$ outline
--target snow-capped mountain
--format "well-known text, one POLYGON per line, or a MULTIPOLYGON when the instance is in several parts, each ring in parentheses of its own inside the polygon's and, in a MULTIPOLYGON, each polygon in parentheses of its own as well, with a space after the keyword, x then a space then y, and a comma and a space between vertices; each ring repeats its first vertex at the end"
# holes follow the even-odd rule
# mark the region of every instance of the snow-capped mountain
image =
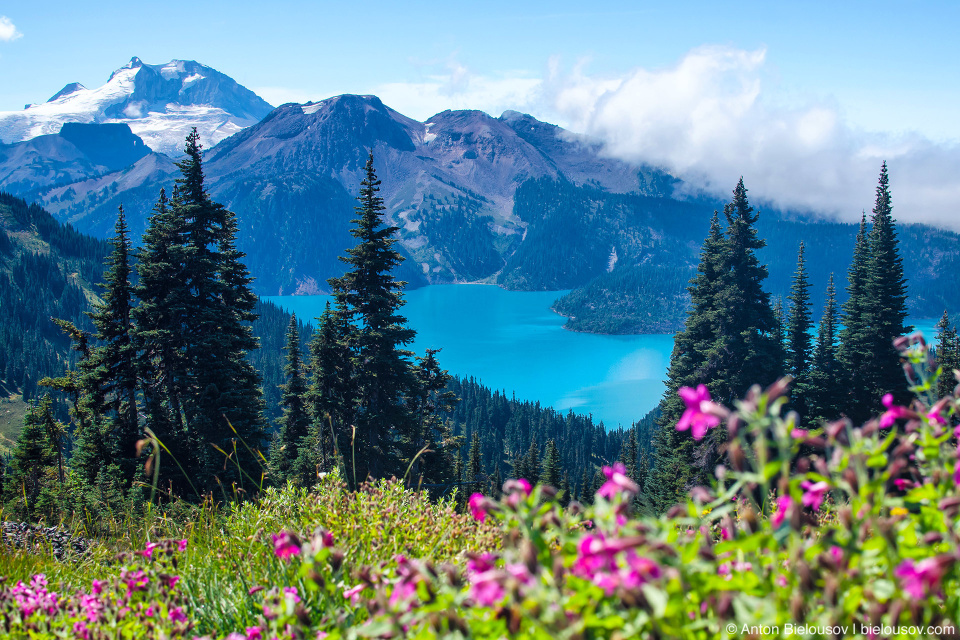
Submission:
POLYGON ((78 83, 70 83, 45 103, 27 105, 23 111, 0 112, 0 141, 9 144, 59 132, 64 123, 125 123, 152 150, 173 156, 181 154, 185 136, 195 125, 205 145, 210 146, 257 122, 270 112, 272 107, 254 93, 213 68, 193 61, 174 60, 163 65, 147 65, 135 56, 128 64, 115 71, 104 85, 91 90, 78 83))

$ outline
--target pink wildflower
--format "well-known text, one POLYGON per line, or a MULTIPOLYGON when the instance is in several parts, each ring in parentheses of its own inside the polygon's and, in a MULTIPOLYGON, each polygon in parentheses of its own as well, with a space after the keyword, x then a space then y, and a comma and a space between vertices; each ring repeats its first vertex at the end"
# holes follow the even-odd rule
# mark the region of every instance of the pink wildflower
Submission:
POLYGON ((275 555, 282 560, 287 560, 293 556, 299 554, 301 550, 299 539, 289 531, 283 530, 278 534, 272 534, 272 538, 274 546, 275 555))
POLYGON ((468 505, 471 513, 474 519, 481 522, 484 522, 487 514, 485 507, 485 498, 482 493, 472 493, 469 499, 468 505))
POLYGON ((82 622, 77 621, 73 626, 73 631, 78 638, 82 638, 84 640, 88 640, 90 636, 90 632, 88 627, 82 622))
POLYGON ((784 588, 788 586, 788 580, 785 575, 779 574, 776 579, 777 586, 784 588))
POLYGON ((829 485, 824 481, 814 483, 808 480, 801 482, 801 487, 805 492, 801 503, 806 507, 810 507, 815 511, 819 509, 823 501, 824 496, 829 489, 829 485))
POLYGON ((843 551, 840 547, 835 545, 830 548, 829 552, 832 558, 836 561, 838 565, 842 565, 844 556, 843 551))
POLYGON ((316 636, 316 640, 324 640, 328 637, 328 633, 322 630, 317 632, 316 636))
POLYGON ((609 500, 613 500, 615 496, 621 493, 625 493, 628 500, 639 493, 639 486, 626 475, 626 468, 624 464, 620 462, 616 462, 612 467, 604 466, 603 471, 607 478, 607 480, 596 493, 609 500))
POLYGON ((154 605, 151 604, 145 611, 146 618, 147 617, 153 617, 155 612, 154 609, 154 605))
POLYGON ((695 389, 688 387, 681 387, 678 392, 686 405, 686 409, 676 426, 677 431, 685 431, 690 428, 693 440, 701 440, 708 430, 720 424, 720 418, 714 414, 705 412, 705 409, 709 409, 712 405, 710 394, 706 386, 701 384, 695 389))
POLYGON ((298 591, 296 587, 284 587, 283 590, 286 598, 292 599, 294 603, 299 603, 301 600, 298 595, 298 591))
POLYGON ((333 547, 335 543, 333 533, 327 530, 322 530, 320 534, 321 541, 322 547, 327 548, 333 547))
POLYGON ((258 626, 252 627, 246 627, 246 636, 247 640, 262 640, 262 629, 258 626))
POLYGON ((501 602, 506 593, 503 583, 506 575, 504 572, 494 569, 472 574, 470 577, 471 586, 469 592, 471 598, 479 605, 485 607, 493 607, 501 602))
POLYGON ((157 543, 151 543, 153 542, 147 544, 145 549, 139 552, 147 559, 151 559, 153 551, 159 546, 157 543))
POLYGON ((915 486, 915 482, 909 479, 898 478, 894 480, 894 484, 899 491, 905 491, 915 486))
POLYGON ((954 481, 956 486, 960 486, 960 460, 957 462, 953 476, 954 481))
POLYGON ((901 588, 916 599, 922 599, 927 595, 928 591, 932 591, 938 588, 942 574, 942 568, 935 558, 928 558, 916 564, 909 559, 902 562, 895 571, 895 575, 901 579, 901 588))
POLYGON ((355 605, 359 603, 360 597, 360 593, 365 589, 365 585, 361 583, 351 588, 344 591, 342 596, 346 599, 350 599, 351 603, 355 605))
POLYGON ((149 582, 149 579, 143 570, 137 570, 136 571, 130 572, 125 571, 121 573, 121 579, 126 585, 129 592, 141 591, 145 590, 149 582))
POLYGON ((793 499, 789 496, 780 496, 777 501, 777 508, 771 516, 770 519, 773 528, 778 529, 783 523, 793 505, 793 499))
POLYGON ((894 400, 893 395, 889 393, 883 396, 882 403, 888 410, 881 415, 880 424, 881 428, 888 428, 894 425, 897 419, 911 417, 911 413, 907 408, 893 404, 894 400))
POLYGON ((98 594, 102 593, 105 582, 93 578, 92 582, 91 593, 98 594))
POLYGON ((169 611, 168 615, 169 619, 173 622, 183 622, 187 621, 187 617, 181 607, 174 607, 169 611))
POLYGON ((188 540, 187 539, 183 539, 177 542, 177 548, 179 552, 182 552, 186 550, 188 544, 188 540))

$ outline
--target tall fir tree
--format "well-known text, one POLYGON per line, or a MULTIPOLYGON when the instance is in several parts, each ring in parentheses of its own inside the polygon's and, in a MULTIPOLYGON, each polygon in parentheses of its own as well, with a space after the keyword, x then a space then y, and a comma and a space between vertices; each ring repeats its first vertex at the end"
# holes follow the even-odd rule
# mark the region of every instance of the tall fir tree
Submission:
POLYGON ((941 371, 937 384, 937 395, 941 398, 952 394, 958 383, 955 371, 960 369, 960 341, 956 327, 951 325, 948 314, 945 310, 936 326, 937 330, 936 357, 941 371))
MULTIPOLYGON (((653 450, 652 454, 653 464, 644 487, 644 493, 656 511, 662 512, 679 501, 693 477, 693 441, 684 433, 676 430, 675 426, 683 412, 684 404, 676 391, 683 386, 696 386, 709 380, 716 369, 716 364, 708 354, 719 334, 717 300, 724 273, 725 254, 727 249, 718 215, 714 211, 708 236, 702 245, 697 273, 688 289, 691 296, 691 309, 686 320, 684 330, 676 334, 667 376, 666 390, 660 404, 662 411, 652 442, 653 450)), ((590 488, 585 475, 580 491, 581 501, 585 501, 590 488)))
POLYGON ((218 487, 246 486, 251 490, 262 481, 260 449, 265 432, 264 407, 258 375, 245 354, 259 347, 250 325, 255 318, 256 297, 250 289, 251 278, 241 260, 245 255, 235 248, 236 216, 211 198, 205 189, 199 136, 194 128, 187 138, 173 199, 167 203, 163 193, 151 221, 138 267, 140 307, 137 311, 137 345, 141 351, 141 369, 149 373, 149 395, 147 411, 162 440, 178 442, 179 468, 191 470, 176 489, 210 491, 218 487))
POLYGON ((906 286, 892 211, 888 172, 885 162, 881 169, 869 232, 864 213, 855 246, 853 260, 849 271, 848 300, 844 306, 843 323, 840 339, 839 359, 844 369, 843 384, 847 391, 844 403, 847 416, 856 423, 864 421, 879 409, 881 397, 886 393, 893 393, 898 402, 905 403, 909 395, 893 340, 911 329, 906 323, 906 286))
MULTIPOLYGON (((454 409, 458 400, 455 394, 447 388, 452 376, 445 370, 441 369, 436 357, 440 349, 427 349, 425 355, 419 358, 413 372, 416 382, 410 398, 410 406, 416 425, 412 438, 412 444, 419 454, 410 467, 411 480, 417 482, 421 480, 430 484, 441 484, 452 480, 453 464, 453 451, 462 445, 462 438, 453 435, 449 423, 444 417, 454 409)), ((470 464, 474 461, 473 443, 471 443, 470 464)), ((482 468, 477 470, 476 481, 482 474, 482 468)), ((477 447, 477 456, 481 455, 479 441, 477 447)), ((479 440, 479 434, 475 432, 473 436, 479 440)))
POLYGON ((286 380, 282 387, 281 404, 283 408, 283 414, 279 420, 278 440, 275 451, 272 445, 270 453, 271 471, 274 483, 280 483, 291 480, 308 486, 315 476, 295 477, 293 471, 301 446, 309 446, 307 440, 311 423, 307 395, 307 383, 304 373, 298 321, 294 312, 291 317, 287 332, 285 349, 287 362, 284 371, 286 380))
POLYGON ((310 384, 307 395, 312 420, 308 445, 298 451, 297 466, 301 473, 316 473, 317 469, 327 470, 344 462, 343 453, 351 451, 353 415, 355 404, 355 390, 352 383, 353 368, 348 340, 351 329, 348 324, 346 311, 342 299, 335 309, 328 302, 319 320, 310 344, 310 384))
POLYGON ((790 304, 789 315, 787 321, 786 370, 793 378, 792 406, 803 418, 808 414, 809 372, 812 355, 811 335, 812 321, 810 309, 809 285, 805 266, 804 245, 802 241, 798 250, 797 265, 788 299, 790 304))
POLYGON ((482 456, 482 447, 479 433, 475 431, 472 436, 465 473, 465 482, 468 483, 464 490, 471 492, 480 491, 484 484, 484 479, 482 456))
POLYGON ((560 489, 562 475, 560 453, 553 439, 549 439, 546 444, 542 464, 542 472, 540 475, 540 483, 560 489))
POLYGON ((813 427, 824 421, 836 419, 841 411, 842 391, 841 369, 837 352, 838 310, 833 273, 829 278, 824 309, 817 333, 817 340, 814 348, 806 397, 807 414, 803 417, 807 425, 813 427))
MULTIPOLYGON (((385 210, 371 150, 366 164, 351 233, 359 243, 340 259, 348 265, 348 272, 333 282, 336 297, 346 307, 352 329, 350 339, 354 365, 353 384, 358 394, 354 419, 356 429, 356 466, 347 476, 360 479, 401 476, 416 452, 413 448, 416 422, 406 401, 415 384, 411 360, 413 353, 404 347, 415 338, 415 331, 406 326, 406 320, 399 312, 404 303, 403 294, 404 282, 396 280, 392 272, 404 259, 395 248, 397 227, 388 225, 384 221, 385 210)), ((348 458, 348 464, 353 465, 353 458, 348 458)))
POLYGON ((868 381, 862 374, 862 364, 868 356, 869 345, 869 328, 867 324, 867 286, 870 255, 866 214, 863 213, 855 242, 852 260, 848 272, 847 299, 843 306, 837 356, 842 370, 840 383, 843 390, 842 403, 848 416, 853 419, 859 421, 869 415, 871 405, 867 399, 869 385, 868 381))
POLYGON ((89 315, 97 331, 95 335, 100 344, 91 353, 84 383, 92 392, 91 412, 94 418, 109 435, 110 458, 95 461, 97 466, 117 465, 127 487, 131 486, 138 474, 136 445, 141 436, 138 413, 137 392, 139 384, 136 351, 133 341, 134 328, 132 319, 133 303, 130 260, 131 242, 122 205, 118 210, 112 253, 108 256, 104 278, 102 300, 89 315))
POLYGON ((755 383, 770 384, 783 373, 784 352, 776 337, 777 323, 768 294, 761 285, 768 273, 755 254, 766 245, 755 228, 758 217, 747 199, 747 191, 741 178, 733 192, 733 198, 724 208, 727 231, 722 234, 716 213, 702 249, 697 275, 691 282, 691 309, 683 331, 676 335, 658 429, 653 438, 653 465, 646 482, 647 498, 656 511, 663 511, 681 499, 690 485, 708 482, 706 475, 720 459, 724 430, 712 430, 702 442, 694 445, 690 433, 676 431, 675 426, 685 407, 676 392, 680 387, 706 384, 715 400, 729 405, 755 383))
POLYGON ((913 330, 907 323, 907 289, 892 210, 888 171, 884 161, 880 174, 868 241, 870 254, 866 292, 866 321, 871 330, 871 358, 863 364, 870 378, 872 397, 868 398, 875 411, 884 393, 893 393, 896 399, 905 403, 910 396, 900 362, 899 354, 892 343, 896 338, 913 330))
POLYGON ((62 485, 58 463, 60 459, 59 442, 54 441, 54 434, 61 430, 53 414, 51 395, 47 393, 38 404, 28 409, 5 476, 4 494, 7 499, 6 509, 22 519, 31 520, 41 516, 56 518, 60 504, 62 485))

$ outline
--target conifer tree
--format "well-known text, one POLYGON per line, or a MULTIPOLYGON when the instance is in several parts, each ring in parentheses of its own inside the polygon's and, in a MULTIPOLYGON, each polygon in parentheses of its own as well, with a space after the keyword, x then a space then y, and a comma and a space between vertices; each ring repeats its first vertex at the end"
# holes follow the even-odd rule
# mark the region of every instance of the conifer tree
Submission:
POLYGON ((809 285, 805 268, 804 253, 804 243, 801 241, 798 254, 796 271, 794 275, 789 298, 790 304, 790 310, 787 325, 787 372, 791 374, 796 381, 802 381, 807 373, 811 356, 811 340, 810 331, 812 324, 809 296, 809 285))
POLYGON ((734 189, 732 201, 725 206, 726 234, 721 232, 718 217, 714 215, 709 234, 702 247, 698 275, 690 282, 691 308, 684 330, 675 337, 665 394, 661 404, 662 412, 654 438, 653 466, 647 479, 645 493, 655 509, 662 512, 680 500, 689 486, 706 482, 704 474, 718 463, 724 430, 714 430, 695 448, 689 432, 677 432, 675 426, 685 407, 676 391, 683 386, 707 385, 714 400, 730 405, 754 383, 769 384, 783 373, 784 352, 776 337, 778 323, 770 304, 770 296, 761 288, 768 271, 755 255, 766 243, 757 236, 755 225, 758 217, 748 201, 742 178, 734 189))
POLYGON ((539 447, 535 434, 531 439, 531 443, 526 455, 525 465, 527 473, 526 479, 533 485, 538 484, 540 480, 540 454, 539 447))
POLYGON ((870 348, 866 309, 869 303, 867 299, 867 284, 870 257, 866 216, 864 212, 861 219, 859 230, 856 238, 851 265, 848 271, 847 300, 843 305, 842 326, 839 336, 840 342, 837 355, 842 371, 841 386, 845 390, 842 402, 848 417, 857 421, 869 415, 868 382, 862 375, 861 365, 868 356, 867 352, 870 348))
POLYGON ((546 444, 542 465, 542 472, 540 475, 540 483, 560 489, 561 471, 561 464, 560 453, 553 439, 549 439, 546 444))
POLYGON ((638 445, 635 428, 628 429, 628 434, 621 451, 620 458, 626 468, 627 476, 636 482, 639 476, 638 469, 638 445))
POLYGON ((62 482, 62 460, 59 449, 60 444, 58 434, 63 431, 53 415, 51 395, 47 392, 39 404, 28 409, 5 476, 4 494, 8 500, 7 507, 21 518, 31 520, 42 515, 50 517, 55 515, 58 509, 60 486, 62 482))
POLYGON ((169 204, 163 192, 151 220, 138 266, 140 306, 136 314, 137 347, 141 350, 141 369, 149 375, 147 410, 160 438, 168 445, 178 442, 179 468, 189 469, 194 478, 178 479, 178 490, 210 491, 219 486, 259 484, 262 471, 258 451, 264 436, 263 402, 258 376, 245 354, 259 346, 249 325, 255 318, 256 297, 250 289, 251 278, 241 260, 244 254, 235 248, 237 226, 234 214, 210 199, 205 189, 199 137, 195 129, 186 137, 185 158, 177 164, 181 174, 169 204))
POLYGON ((952 394, 958 382, 954 372, 960 368, 960 342, 956 328, 950 325, 948 313, 945 311, 936 326, 938 330, 936 352, 937 363, 941 368, 941 373, 937 385, 937 393, 940 398, 952 394))
POLYGON ((112 464, 117 465, 127 487, 134 481, 137 469, 136 444, 141 435, 138 415, 137 390, 139 384, 136 353, 132 337, 133 331, 132 312, 133 308, 130 259, 131 245, 122 205, 118 210, 112 253, 107 259, 101 303, 89 315, 97 331, 95 336, 101 344, 90 352, 84 384, 91 394, 90 411, 99 428, 107 432, 109 457, 90 461, 93 468, 102 468, 112 464))
POLYGON ((490 487, 489 494, 495 499, 499 499, 502 494, 503 478, 502 476, 499 462, 497 462, 495 466, 494 473, 490 483, 490 487))
POLYGON ((563 474, 563 478, 560 484, 558 497, 560 505, 565 508, 569 505, 573 498, 571 484, 569 478, 569 473, 565 470, 563 474))
POLYGON ((483 485, 483 469, 480 433, 474 430, 471 441, 466 468, 465 480, 468 484, 466 490, 472 492, 481 490, 483 485))
MULTIPOLYGON (((427 349, 425 355, 419 359, 413 371, 416 383, 410 399, 411 412, 416 423, 416 428, 413 434, 413 445, 420 454, 411 466, 411 478, 420 478, 429 483, 436 484, 448 482, 452 476, 453 450, 461 445, 461 438, 453 436, 449 425, 443 417, 452 411, 458 400, 455 394, 448 390, 447 386, 452 377, 447 371, 441 369, 435 356, 439 349, 427 349)), ((475 432, 477 456, 481 455, 479 433, 475 432)), ((474 481, 482 475, 482 468, 477 468, 474 481)), ((471 443, 470 460, 472 465, 474 457, 473 443, 471 443)))
POLYGON ((348 272, 334 282, 335 296, 346 307, 353 330, 350 339, 354 365, 353 385, 358 393, 354 421, 356 428, 356 468, 347 476, 363 479, 369 476, 376 478, 392 475, 402 476, 407 465, 416 453, 413 449, 416 424, 406 401, 415 383, 411 364, 412 352, 403 348, 415 338, 415 331, 406 326, 406 319, 398 313, 404 302, 402 292, 405 283, 394 278, 392 271, 404 259, 394 247, 398 228, 384 224, 384 200, 378 195, 381 182, 377 179, 371 151, 366 164, 352 234, 359 242, 340 259, 348 265, 348 272))
POLYGON ((786 352, 786 331, 785 333, 786 321, 785 314, 782 301, 779 296, 773 301, 773 312, 775 323, 773 334, 773 338, 783 351, 786 352))
POLYGON ((807 415, 803 416, 808 426, 816 426, 822 421, 835 419, 839 416, 842 393, 841 369, 837 357, 837 336, 838 310, 833 273, 829 279, 825 305, 821 321, 818 328, 817 340, 814 350, 806 396, 807 402, 807 415))
POLYGON ((910 395, 903 373, 898 352, 893 345, 893 340, 913 329, 906 322, 908 313, 906 306, 907 292, 892 208, 887 167, 885 161, 881 169, 868 242, 870 253, 868 275, 865 292, 867 302, 865 312, 866 321, 870 329, 870 357, 863 365, 869 375, 872 395, 871 406, 875 407, 884 393, 892 393, 901 402, 907 402, 910 395))
POLYGON ((328 302, 310 343, 310 382, 308 398, 312 420, 309 445, 300 449, 297 467, 305 473, 315 474, 317 469, 328 469, 343 462, 343 452, 350 452, 355 394, 352 382, 353 369, 348 341, 350 332, 346 309, 341 304, 334 310, 328 302))
MULTIPOLYGON (((300 446, 308 446, 307 439, 311 422, 307 402, 307 383, 304 375, 298 323, 295 312, 291 317, 288 328, 285 347, 287 363, 284 370, 286 381, 282 386, 281 404, 283 408, 283 414, 279 421, 278 439, 275 448, 271 445, 271 472, 275 474, 274 483, 280 483, 291 478, 295 463, 299 457, 300 446)), ((308 478, 292 478, 298 482, 310 483, 308 478)))

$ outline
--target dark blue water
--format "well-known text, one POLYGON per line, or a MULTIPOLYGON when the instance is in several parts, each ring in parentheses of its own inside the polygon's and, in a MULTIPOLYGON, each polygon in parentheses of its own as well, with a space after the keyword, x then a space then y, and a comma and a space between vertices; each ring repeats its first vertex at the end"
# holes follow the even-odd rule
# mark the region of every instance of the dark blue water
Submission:
MULTIPOLYGON (((513 292, 487 285, 439 285, 408 291, 403 312, 418 335, 412 348, 421 356, 425 348, 442 348, 438 358, 442 367, 461 377, 473 376, 489 387, 563 411, 571 409, 578 413, 589 414, 609 427, 626 426, 644 416, 661 399, 674 336, 670 335, 613 336, 569 332, 562 328, 565 319, 549 310, 551 303, 564 292, 513 292)), ((263 298, 297 314, 301 320, 310 321, 321 314, 329 296, 275 296, 263 298)), ((911 319, 916 329, 922 330, 929 342, 935 341, 934 319, 911 319)))
MULTIPOLYGON (((473 376, 487 386, 561 410, 589 414, 609 427, 626 426, 644 416, 660 400, 672 345, 672 335, 612 336, 576 333, 562 329, 565 319, 549 310, 552 302, 564 292, 513 292, 486 285, 439 285, 408 291, 403 312, 418 333, 413 349, 421 356, 425 348, 443 348, 438 357, 442 367, 459 376, 473 376)), ((265 298, 308 321, 320 314, 329 296, 274 296, 265 298)))

